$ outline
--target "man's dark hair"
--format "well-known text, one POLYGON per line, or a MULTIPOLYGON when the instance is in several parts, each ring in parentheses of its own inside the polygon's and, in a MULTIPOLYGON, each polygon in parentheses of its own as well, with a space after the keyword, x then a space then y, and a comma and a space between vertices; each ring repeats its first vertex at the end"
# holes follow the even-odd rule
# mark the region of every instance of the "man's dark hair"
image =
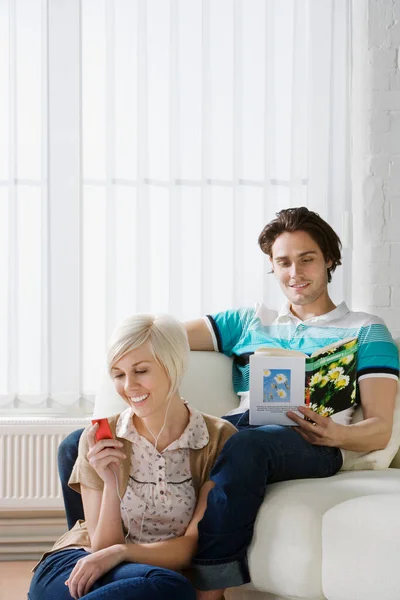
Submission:
POLYGON ((332 278, 332 274, 338 265, 341 265, 341 251, 342 245, 340 239, 330 225, 325 221, 315 212, 309 210, 305 207, 284 209, 276 213, 276 218, 265 226, 259 237, 258 242, 263 252, 272 258, 272 247, 277 238, 282 234, 286 232, 290 233, 298 231, 303 231, 309 234, 318 245, 323 255, 326 262, 332 261, 332 266, 328 268, 328 283, 332 278))

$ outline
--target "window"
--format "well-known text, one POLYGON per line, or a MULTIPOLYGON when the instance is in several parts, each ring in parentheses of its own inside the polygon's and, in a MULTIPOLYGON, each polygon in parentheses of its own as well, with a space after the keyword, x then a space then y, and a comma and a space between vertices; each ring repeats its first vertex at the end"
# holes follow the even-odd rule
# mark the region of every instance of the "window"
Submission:
MULTIPOLYGON (((106 341, 115 324, 133 311, 170 312, 184 320, 229 307, 249 305, 263 298, 270 305, 277 306, 282 299, 256 241, 263 226, 283 207, 305 205, 321 213, 348 242, 343 224, 348 221, 350 201, 349 164, 349 0, 70 0, 56 3, 43 0, 0 0, 0 273, 2 284, 0 303, 0 410, 32 412, 89 412, 101 371, 106 341)), ((335 272, 332 294, 337 300, 350 299, 349 276, 344 268, 335 272)), ((344 259, 350 269, 350 251, 345 247, 344 259)))

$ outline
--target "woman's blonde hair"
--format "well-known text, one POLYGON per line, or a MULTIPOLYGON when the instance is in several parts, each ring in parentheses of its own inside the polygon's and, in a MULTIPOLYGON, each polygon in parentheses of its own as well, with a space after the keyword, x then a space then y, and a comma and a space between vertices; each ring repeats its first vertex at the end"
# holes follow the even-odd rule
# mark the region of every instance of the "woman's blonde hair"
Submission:
POLYGON ((134 315, 124 320, 116 329, 110 338, 107 360, 108 369, 110 374, 112 368, 125 354, 139 347, 148 340, 155 359, 160 366, 165 369, 170 381, 170 387, 169 396, 173 395, 178 389, 188 364, 190 350, 186 331, 181 322, 169 315, 163 314, 157 316, 150 314, 143 313, 134 315))

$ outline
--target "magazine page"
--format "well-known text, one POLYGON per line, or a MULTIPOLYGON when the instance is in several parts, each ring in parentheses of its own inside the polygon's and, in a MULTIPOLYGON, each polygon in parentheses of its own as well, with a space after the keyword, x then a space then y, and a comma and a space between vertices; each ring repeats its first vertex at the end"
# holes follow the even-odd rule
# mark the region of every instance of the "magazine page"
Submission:
POLYGON ((355 408, 357 389, 357 339, 345 342, 334 348, 320 352, 318 356, 306 358, 306 384, 305 388, 306 402, 312 410, 323 416, 331 416, 338 422, 347 423, 355 408), (339 417, 338 413, 342 413, 339 417))
POLYGON ((275 424, 297 426, 294 422, 285 415, 290 410, 297 412, 298 405, 305 405, 305 357, 297 357, 271 356, 255 353, 250 358, 250 425, 256 425, 275 424))

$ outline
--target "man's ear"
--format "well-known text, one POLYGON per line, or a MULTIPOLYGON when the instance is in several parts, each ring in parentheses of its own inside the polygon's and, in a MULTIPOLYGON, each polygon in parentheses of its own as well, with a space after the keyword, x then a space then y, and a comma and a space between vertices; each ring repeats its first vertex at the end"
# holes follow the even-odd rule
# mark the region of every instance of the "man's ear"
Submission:
POLYGON ((328 260, 327 262, 326 260, 326 265, 327 269, 331 268, 333 265, 333 260, 328 260))

